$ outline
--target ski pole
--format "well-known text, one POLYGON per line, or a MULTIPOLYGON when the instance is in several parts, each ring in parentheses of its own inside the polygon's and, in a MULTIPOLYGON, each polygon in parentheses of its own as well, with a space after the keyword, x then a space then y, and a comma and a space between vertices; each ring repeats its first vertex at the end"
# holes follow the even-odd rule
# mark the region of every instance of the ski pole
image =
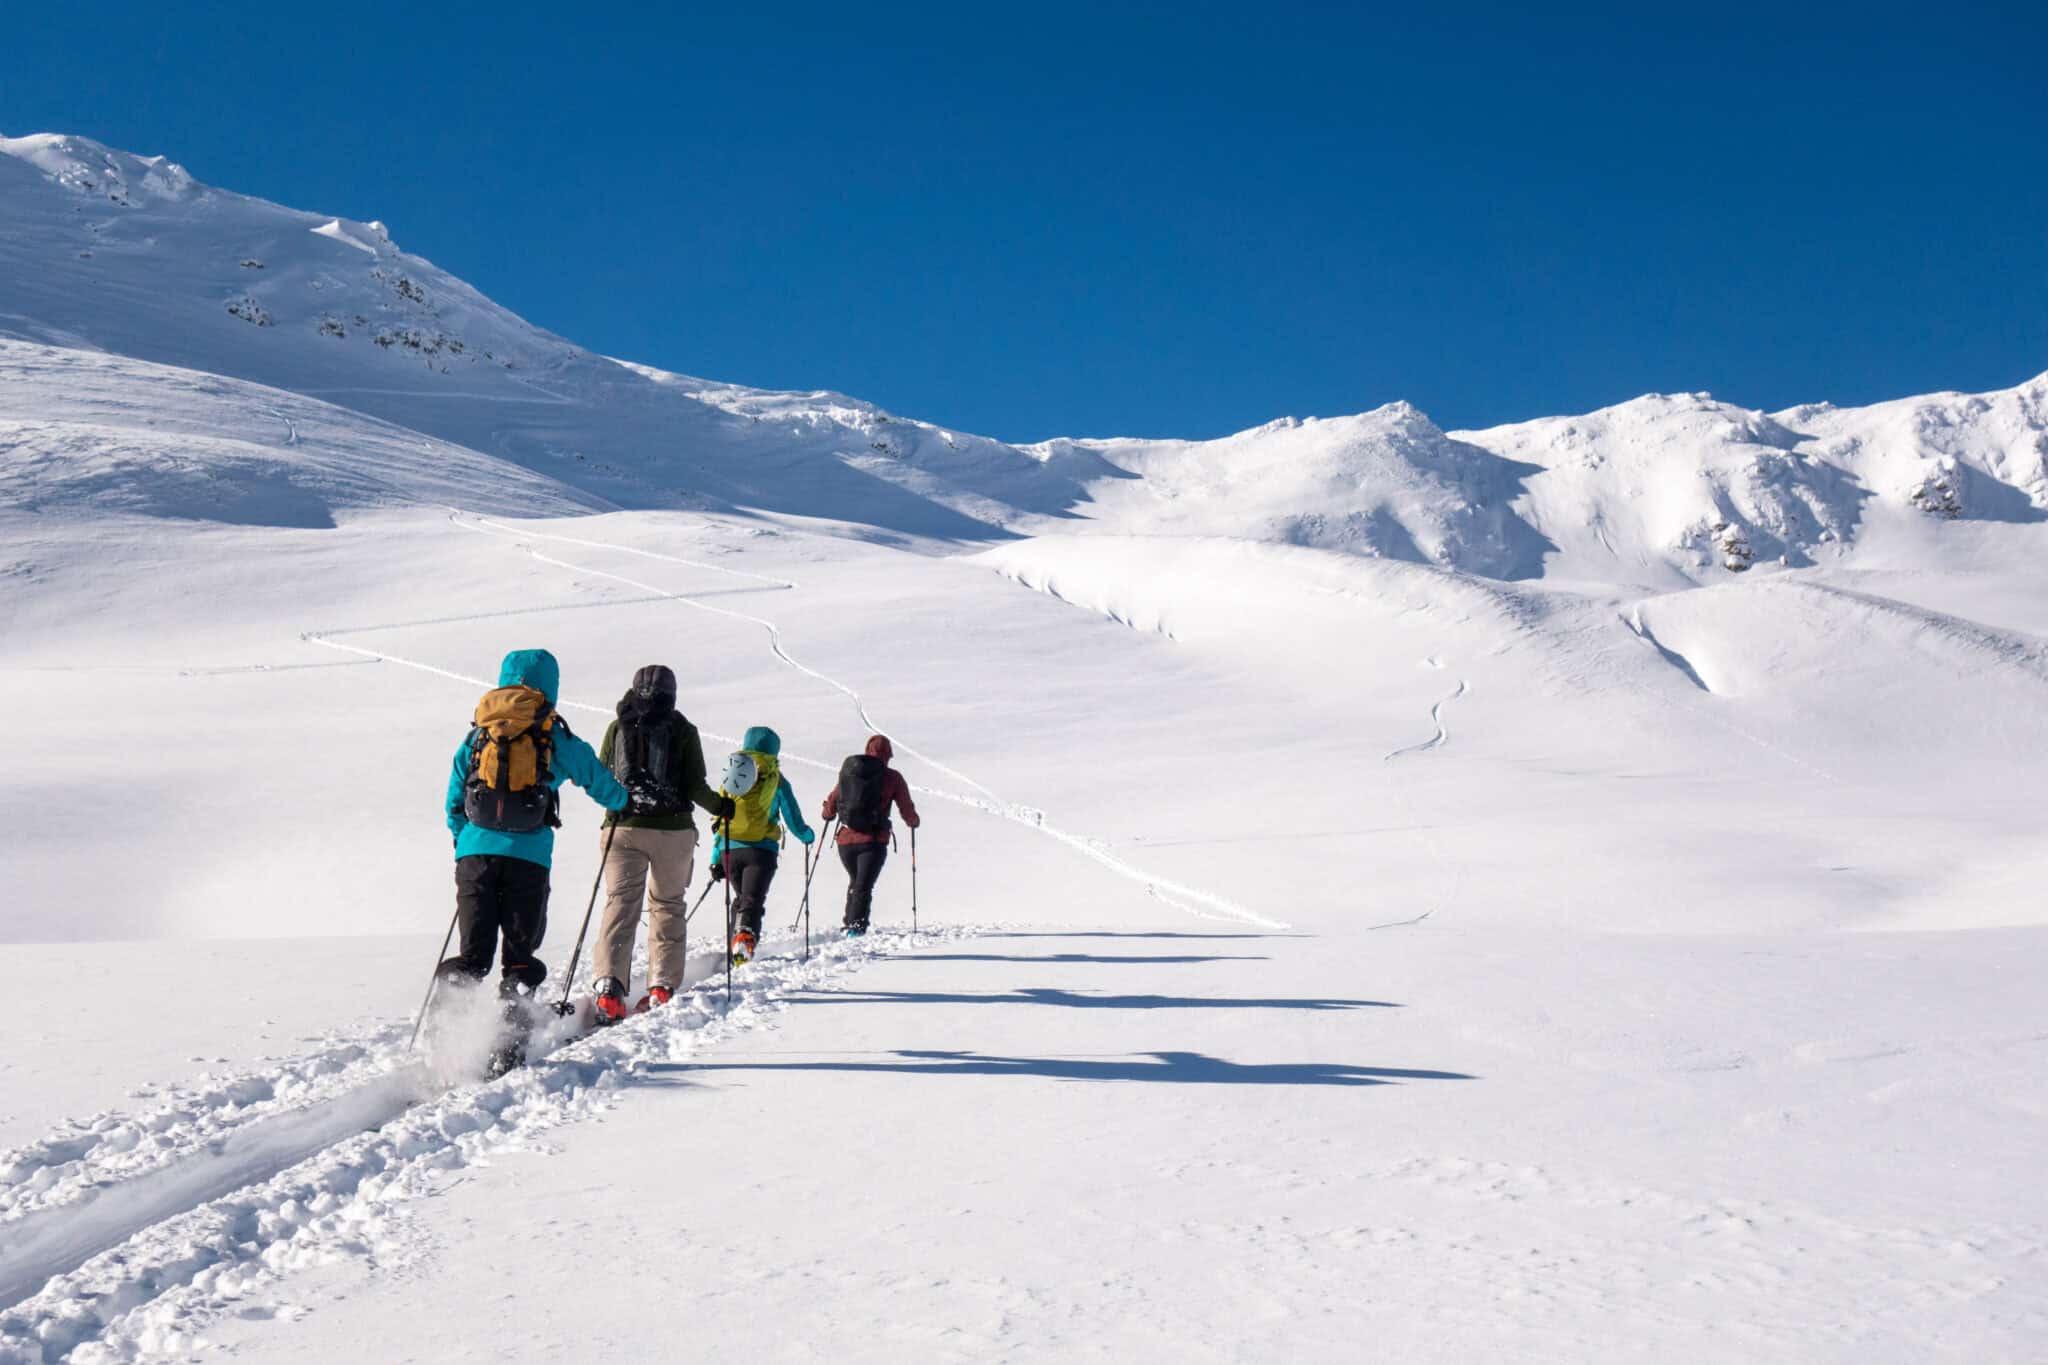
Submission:
POLYGON ((823 860, 823 850, 830 836, 834 820, 827 820, 818 838, 816 856, 808 860, 801 910, 805 936, 804 960, 808 959, 811 933, 810 918, 811 884, 816 871, 823 860))
MULTIPOLYGON (((732 1000, 732 980, 733 906, 731 879, 732 873, 730 866, 723 866, 724 876, 720 879, 724 887, 726 945, 724 953, 725 965, 726 1004, 729 1013, 732 1000)), ((724 829, 724 853, 730 854, 730 818, 722 822, 724 829)))
POLYGON ((439 963, 446 960, 448 948, 452 940, 460 912, 460 904, 451 918, 434 973, 430 977, 429 985, 416 1019, 415 1026, 408 1044, 408 1053, 414 1048, 423 1023, 424 1017, 440 979, 439 963))
POLYGON ((801 922, 805 928, 807 940, 809 935, 808 921, 811 883, 817 869, 822 862, 822 849, 827 842, 836 819, 826 821, 817 840, 819 851, 815 860, 811 858, 811 849, 808 845, 805 850, 806 860, 806 874, 798 920, 793 921, 791 927, 793 932, 801 922))
POLYGON ((554 1007, 557 1016, 566 1016, 573 1012, 568 1000, 581 950, 594 910, 595 901, 604 878, 605 868, 618 825, 614 823, 608 827, 586 912, 565 978, 561 998, 554 1007))
POLYGON ((799 919, 804 927, 804 939, 803 960, 807 962, 810 944, 809 917, 809 887, 813 868, 812 857, 812 845, 806 844, 804 848, 805 885, 800 904, 799 919))
POLYGON ((912 825, 910 829, 912 889, 913 933, 917 932, 918 903, 917 892, 916 826, 912 825))
POLYGON ((685 930, 697 911, 708 898, 715 886, 716 882, 708 882, 704 890, 686 915, 684 924, 685 930))

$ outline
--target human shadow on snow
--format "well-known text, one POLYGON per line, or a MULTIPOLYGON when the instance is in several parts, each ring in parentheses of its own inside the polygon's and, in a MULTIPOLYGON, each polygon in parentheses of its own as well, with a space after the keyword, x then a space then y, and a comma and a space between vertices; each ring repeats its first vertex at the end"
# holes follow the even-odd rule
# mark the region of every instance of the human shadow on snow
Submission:
POLYGON ((1363 1008, 1401 1008, 1397 1002, 1310 997, 1296 998, 1191 997, 1148 994, 1098 994, 1040 987, 985 994, 872 990, 792 991, 789 998, 807 1003, 872 1004, 1035 1005, 1093 1009, 1266 1009, 1312 1011, 1339 1011, 1363 1008))
POLYGON ((1098 939, 1237 940, 1272 938, 1306 938, 1314 935, 1295 933, 1282 933, 1155 931, 1050 930, 1046 931, 1003 931, 984 934, 978 937, 991 940, 1014 939, 1098 939))
POLYGON ((1318 1086, 1362 1087, 1416 1080, 1478 1080, 1467 1073, 1422 1069, 1371 1067, 1332 1063, 1239 1064, 1196 1052, 1151 1052, 1118 1059, 1091 1057, 1006 1057, 963 1051, 898 1050, 884 1055, 898 1060, 767 1062, 656 1063, 646 1069, 651 1073, 742 1071, 793 1071, 970 1076, 1017 1076, 1079 1081, 1125 1081, 1191 1084, 1318 1086))
POLYGON ((1104 954, 1070 953, 1015 955, 992 953, 936 953, 912 952, 888 957, 891 962, 992 962, 1026 964, 1107 964, 1178 965, 1230 961, 1271 961, 1269 956, 1245 954, 1104 954))

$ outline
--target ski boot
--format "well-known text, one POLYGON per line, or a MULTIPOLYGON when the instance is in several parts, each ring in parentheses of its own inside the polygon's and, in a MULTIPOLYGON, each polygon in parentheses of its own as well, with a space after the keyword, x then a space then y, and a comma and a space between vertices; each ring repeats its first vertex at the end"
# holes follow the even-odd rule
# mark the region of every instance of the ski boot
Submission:
POLYGON ((730 959, 733 966, 744 965, 754 957, 757 946, 757 937, 754 932, 742 929, 734 934, 730 950, 730 959))
POLYGON ((849 940, 863 938, 869 929, 865 923, 845 925, 842 932, 842 937, 849 940))
POLYGON ((615 977, 605 977, 596 982, 593 989, 593 1022, 601 1028, 622 1022, 627 1016, 624 984, 615 977))
POLYGON ((674 994, 670 988, 657 985, 651 987, 647 993, 640 998, 633 1011, 638 1014, 643 1014, 655 1007, 669 1003, 674 994))
POLYGON ((529 1007, 533 991, 521 987, 508 979, 501 982, 499 990, 502 1008, 499 1034, 485 1068, 486 1079, 495 1079, 527 1063, 532 1020, 529 1007))

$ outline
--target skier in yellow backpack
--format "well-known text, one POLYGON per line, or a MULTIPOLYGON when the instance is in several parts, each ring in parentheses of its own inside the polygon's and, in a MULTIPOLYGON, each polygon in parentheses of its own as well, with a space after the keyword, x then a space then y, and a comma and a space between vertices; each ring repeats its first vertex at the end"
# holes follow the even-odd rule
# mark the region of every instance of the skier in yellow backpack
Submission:
POLYGON ((756 725, 744 733, 741 750, 728 763, 721 793, 735 801, 734 815, 721 823, 713 848, 710 872, 714 880, 729 878, 733 895, 734 929, 728 950, 735 965, 749 961, 757 948, 767 894, 777 868, 785 824, 806 847, 817 837, 805 821, 794 793, 779 767, 779 738, 774 730, 756 725))
POLYGON ((479 701, 472 729, 455 754, 443 804, 455 844, 460 952, 439 964, 439 975, 475 981, 488 975, 502 934, 501 995, 530 996, 546 976, 546 966, 535 955, 545 932, 551 858, 561 781, 572 780, 610 811, 624 810, 632 803, 627 791, 600 762, 588 743, 573 735, 554 709, 559 683, 558 661, 546 650, 518 650, 505 655, 498 686, 479 701))

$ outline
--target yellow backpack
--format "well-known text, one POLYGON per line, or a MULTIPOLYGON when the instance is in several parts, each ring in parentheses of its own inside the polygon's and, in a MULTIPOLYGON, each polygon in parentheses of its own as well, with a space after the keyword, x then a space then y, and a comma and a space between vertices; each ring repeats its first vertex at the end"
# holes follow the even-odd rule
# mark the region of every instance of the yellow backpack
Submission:
POLYGON ((727 828, 728 841, 740 843, 756 843, 768 840, 780 840, 783 831, 775 815, 775 803, 780 784, 779 765, 776 757, 756 751, 744 751, 755 763, 757 775, 753 786, 743 793, 727 791, 723 793, 734 798, 736 808, 727 828))
POLYGON ((557 797, 551 771, 554 736, 559 720, 542 692, 527 686, 510 686, 487 691, 477 705, 468 747, 469 765, 464 791, 464 815, 474 824, 506 833, 525 833, 560 824, 556 811, 557 797))

